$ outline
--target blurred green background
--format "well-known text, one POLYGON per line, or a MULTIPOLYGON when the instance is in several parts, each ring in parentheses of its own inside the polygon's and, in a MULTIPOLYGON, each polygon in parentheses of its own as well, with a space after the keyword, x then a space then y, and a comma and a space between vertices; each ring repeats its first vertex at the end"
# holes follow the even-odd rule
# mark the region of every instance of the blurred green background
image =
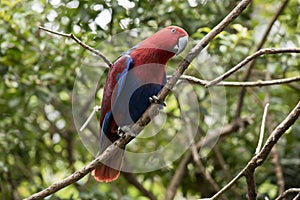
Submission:
MULTIPOLYGON (((94 157, 82 144, 74 124, 72 113, 72 90, 76 76, 84 64, 108 72, 102 60, 94 57, 72 40, 46 33, 37 28, 41 26, 67 33, 73 33, 85 43, 100 50, 113 62, 122 52, 130 47, 127 41, 121 40, 110 45, 109 41, 111 37, 126 30, 150 27, 152 31, 170 25, 182 26, 191 36, 191 47, 232 10, 239 1, 222 0, 156 1, 152 0, 116 1, 68 1, 58 0, 40 1, 0 0, 0 70, 1 75, 0 92, 0 199, 22 199, 60 180, 89 163, 94 157)), ((236 174, 244 167, 255 151, 263 112, 263 102, 270 101, 270 112, 269 128, 273 128, 282 121, 299 100, 300 94, 300 83, 296 83, 266 87, 247 88, 242 109, 241 117, 249 122, 248 126, 239 127, 220 142, 206 156, 201 158, 206 170, 221 188, 236 174)), ((211 79, 217 76, 200 76, 195 66, 199 65, 201 69, 212 68, 215 73, 221 73, 229 69, 254 51, 262 35, 281 3, 273 0, 256 0, 207 47, 206 51, 212 58, 209 63, 198 60, 184 73, 205 79, 211 79)), ((118 180, 107 184, 97 183, 90 175, 52 195, 50 199, 148 199, 129 181, 128 177, 121 176, 118 180)), ((275 23, 263 47, 300 47, 300 6, 298 0, 291 0, 275 23)), ((299 120, 281 139, 276 147, 283 170, 285 188, 300 187, 300 125, 299 120)), ((300 74, 300 57, 295 54, 266 55, 258 59, 249 79, 253 81, 266 79, 266 73, 272 79, 297 76, 300 74)), ((185 197, 189 199, 211 196, 214 192, 204 179, 192 159, 187 166, 185 175, 179 185, 176 198, 185 197)), ((163 199, 167 187, 183 156, 175 162, 160 170, 132 175, 143 187, 159 199, 163 199)), ((255 172, 259 195, 274 198, 277 194, 277 181, 271 157, 255 172)), ((198 141, 202 139, 201 131, 205 133, 211 128, 217 129, 222 127, 210 127, 205 119, 210 115, 210 97, 208 91, 202 86, 194 86, 198 96, 201 113, 198 141)), ((226 108, 225 125, 234 121, 240 89, 235 87, 226 87, 226 108)), ((168 117, 163 130, 166 134, 172 134, 176 128, 175 124, 178 120, 179 109, 176 105, 176 99, 171 95, 167 100, 166 112, 168 117)), ((233 188, 226 193, 226 198, 233 199, 246 198, 246 182, 242 178, 233 188)), ((228 79, 232 81, 241 81, 245 70, 241 70, 228 79)), ((148 146, 159 146, 165 143, 164 137, 150 138, 155 143, 148 146)), ((175 69, 181 58, 177 57, 168 63, 168 69, 175 69)), ((104 79, 99 82, 100 92, 94 99, 100 103, 104 79)), ((134 143, 139 150, 146 151, 148 147, 146 142, 141 144, 134 143)))

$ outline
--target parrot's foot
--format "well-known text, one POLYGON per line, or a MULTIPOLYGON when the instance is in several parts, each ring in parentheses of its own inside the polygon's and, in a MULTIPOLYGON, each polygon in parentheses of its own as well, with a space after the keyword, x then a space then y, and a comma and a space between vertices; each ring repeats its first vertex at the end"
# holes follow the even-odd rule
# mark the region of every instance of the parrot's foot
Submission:
POLYGON ((127 133, 132 137, 136 137, 137 135, 131 131, 131 126, 121 126, 123 127, 119 127, 117 133, 121 138, 124 138, 125 137, 125 133, 127 133))
POLYGON ((154 95, 150 97, 149 98, 150 103, 153 103, 158 104, 163 106, 167 106, 166 105, 165 101, 160 100, 156 95, 154 95))
POLYGON ((122 130, 120 126, 117 131, 117 135, 118 133, 119 137, 124 138, 125 136, 125 131, 122 130))

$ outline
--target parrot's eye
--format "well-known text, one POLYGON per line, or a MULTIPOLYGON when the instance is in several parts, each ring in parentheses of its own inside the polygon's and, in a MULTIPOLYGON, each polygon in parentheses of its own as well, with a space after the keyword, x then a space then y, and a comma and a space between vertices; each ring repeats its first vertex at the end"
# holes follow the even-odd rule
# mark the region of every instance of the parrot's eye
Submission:
POLYGON ((173 33, 177 32, 176 31, 176 28, 172 28, 171 31, 173 33))

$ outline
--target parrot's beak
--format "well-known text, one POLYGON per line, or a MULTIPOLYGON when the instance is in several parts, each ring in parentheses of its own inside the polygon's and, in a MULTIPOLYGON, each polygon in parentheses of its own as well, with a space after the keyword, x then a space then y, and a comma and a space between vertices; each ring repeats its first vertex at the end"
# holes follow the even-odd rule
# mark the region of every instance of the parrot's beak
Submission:
POLYGON ((176 55, 180 54, 185 48, 187 46, 188 40, 188 36, 182 36, 184 37, 180 37, 177 42, 177 43, 174 48, 173 51, 176 55))

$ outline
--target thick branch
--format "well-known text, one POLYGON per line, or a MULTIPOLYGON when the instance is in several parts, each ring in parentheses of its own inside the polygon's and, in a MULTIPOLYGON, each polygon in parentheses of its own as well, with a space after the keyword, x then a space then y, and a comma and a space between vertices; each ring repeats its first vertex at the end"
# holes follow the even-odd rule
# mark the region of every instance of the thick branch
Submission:
POLYGON ((247 184, 248 198, 250 200, 256 200, 257 195, 256 191, 256 187, 254 175, 254 168, 253 171, 249 171, 249 172, 245 174, 247 184))
POLYGON ((39 29, 43 30, 50 33, 65 37, 73 39, 73 40, 85 49, 86 49, 91 52, 103 59, 103 60, 110 68, 112 65, 112 63, 99 51, 91 47, 79 40, 76 36, 72 34, 68 34, 55 31, 52 30, 41 26, 39 26, 39 29))
POLYGON ((289 53, 300 53, 300 48, 277 48, 279 49, 271 48, 265 48, 267 49, 262 49, 247 57, 235 66, 229 70, 225 73, 211 81, 206 84, 205 86, 208 87, 215 85, 228 77, 251 61, 255 59, 255 58, 265 54, 270 54, 289 53))

